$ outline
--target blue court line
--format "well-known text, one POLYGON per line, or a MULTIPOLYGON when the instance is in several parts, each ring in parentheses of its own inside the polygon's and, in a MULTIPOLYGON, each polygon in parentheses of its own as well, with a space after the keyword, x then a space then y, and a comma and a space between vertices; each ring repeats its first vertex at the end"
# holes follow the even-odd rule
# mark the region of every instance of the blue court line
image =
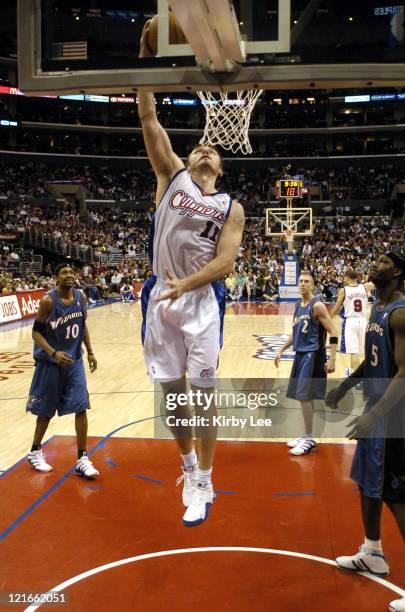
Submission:
MULTIPOLYGON (((63 475, 58 481, 32 504, 8 527, 0 534, 0 542, 2 541, 11 533, 40 505, 62 484, 66 481, 69 476, 75 471, 75 465, 70 470, 63 475)), ((89 457, 94 454, 99 449, 104 447, 106 441, 116 433, 124 428, 150 420, 156 418, 153 416, 129 423, 119 427, 104 436, 88 454, 89 457)), ((9 469, 13 469, 16 466, 13 466, 9 469)), ((23 459, 16 463, 20 463, 23 459)))
POLYGON ((118 467, 118 464, 113 461, 110 457, 105 457, 107 458, 104 458, 105 463, 106 463, 112 467, 114 468, 118 467))
POLYGON ((215 489, 215 493, 218 494, 233 495, 238 493, 236 491, 232 491, 222 490, 215 489))
MULTIPOLYGON (((4 477, 9 473, 18 465, 26 460, 27 456, 26 454, 24 457, 19 460, 14 464, 10 467, 4 471, 0 471, 0 479, 4 477)), ((46 446, 55 436, 53 435, 42 444, 42 447, 46 446)))
MULTIPOLYGON (((97 395, 104 395, 127 394, 150 393, 154 393, 154 389, 150 389, 152 390, 145 390, 123 391, 119 391, 99 392, 95 392, 89 393, 90 397, 97 395)), ((1 398, 0 396, 0 401, 21 400, 28 399, 28 395, 20 397, 13 397, 1 398)))
POLYGON ((134 475, 134 477, 139 479, 154 483, 155 484, 163 485, 164 483, 164 481, 153 479, 144 475, 138 474, 136 475, 134 475))
POLYGON ((316 492, 282 492, 278 493, 274 493, 274 496, 311 496, 316 494, 316 492))

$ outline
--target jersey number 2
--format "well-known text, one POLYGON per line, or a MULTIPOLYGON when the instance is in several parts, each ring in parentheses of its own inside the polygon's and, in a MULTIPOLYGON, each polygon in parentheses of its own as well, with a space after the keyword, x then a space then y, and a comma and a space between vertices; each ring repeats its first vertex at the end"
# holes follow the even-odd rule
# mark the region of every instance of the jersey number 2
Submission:
POLYGON ((200 235, 200 237, 208 239, 214 243, 215 243, 219 232, 220 228, 213 223, 212 221, 208 221, 204 230, 200 235), (214 225, 214 229, 211 235, 210 234, 211 230, 214 225))
POLYGON ((301 328, 301 333, 308 333, 308 330, 309 324, 308 320, 304 320, 303 323, 302 330, 301 328))

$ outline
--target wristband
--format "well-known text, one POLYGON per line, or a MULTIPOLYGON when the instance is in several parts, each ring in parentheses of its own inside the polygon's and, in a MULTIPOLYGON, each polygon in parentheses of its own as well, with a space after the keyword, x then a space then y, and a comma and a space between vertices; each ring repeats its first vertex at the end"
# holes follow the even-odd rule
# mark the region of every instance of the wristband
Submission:
POLYGON ((333 345, 337 345, 338 343, 338 337, 334 336, 332 337, 331 335, 330 340, 330 345, 335 344, 333 345))
POLYGON ((94 353, 91 351, 87 351, 88 356, 89 355, 93 355, 94 357, 94 353))

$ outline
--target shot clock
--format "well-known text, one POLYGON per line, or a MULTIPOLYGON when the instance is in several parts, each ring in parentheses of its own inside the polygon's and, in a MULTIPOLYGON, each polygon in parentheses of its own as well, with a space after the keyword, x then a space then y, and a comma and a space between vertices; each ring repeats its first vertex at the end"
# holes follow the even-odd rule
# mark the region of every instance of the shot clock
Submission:
POLYGON ((296 179, 283 179, 278 181, 277 182, 277 190, 279 198, 289 198, 293 199, 302 197, 303 181, 296 179))

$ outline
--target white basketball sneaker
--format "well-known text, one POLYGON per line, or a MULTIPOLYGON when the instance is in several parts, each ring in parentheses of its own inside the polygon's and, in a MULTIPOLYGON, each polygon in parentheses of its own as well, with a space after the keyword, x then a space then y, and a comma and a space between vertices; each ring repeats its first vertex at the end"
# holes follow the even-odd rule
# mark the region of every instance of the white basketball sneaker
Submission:
POLYGON ((45 454, 42 449, 41 449, 28 453, 27 459, 31 466, 36 470, 42 472, 49 472, 53 470, 53 467, 46 462, 45 454))
POLYGON ((95 469, 92 463, 89 459, 87 455, 83 455, 76 463, 75 473, 79 476, 88 479, 96 479, 99 475, 99 470, 95 469))
POLYGON ((302 436, 291 440, 286 443, 289 448, 294 448, 300 443, 304 436, 302 436))
POLYGON ((208 517, 209 510, 215 499, 215 493, 212 484, 196 483, 193 488, 190 503, 183 517, 183 524, 188 527, 196 526, 204 522, 208 517))
POLYGON ((316 443, 314 439, 305 437, 306 438, 301 438, 299 442, 288 452, 291 454, 297 456, 308 454, 313 451, 316 447, 316 443))
POLYGON ((182 502, 187 509, 191 502, 192 494, 196 482, 195 480, 198 464, 194 466, 189 466, 187 467, 183 465, 181 466, 182 474, 176 481, 176 486, 180 485, 183 481, 182 502))
POLYGON ((379 576, 385 576, 389 574, 389 566, 385 558, 382 553, 367 551, 363 543, 358 553, 352 556, 343 556, 336 558, 336 562, 339 568, 357 572, 367 572, 379 576))
POLYGON ((392 612, 405 612, 405 596, 404 598, 395 600, 389 603, 389 611, 392 612))

